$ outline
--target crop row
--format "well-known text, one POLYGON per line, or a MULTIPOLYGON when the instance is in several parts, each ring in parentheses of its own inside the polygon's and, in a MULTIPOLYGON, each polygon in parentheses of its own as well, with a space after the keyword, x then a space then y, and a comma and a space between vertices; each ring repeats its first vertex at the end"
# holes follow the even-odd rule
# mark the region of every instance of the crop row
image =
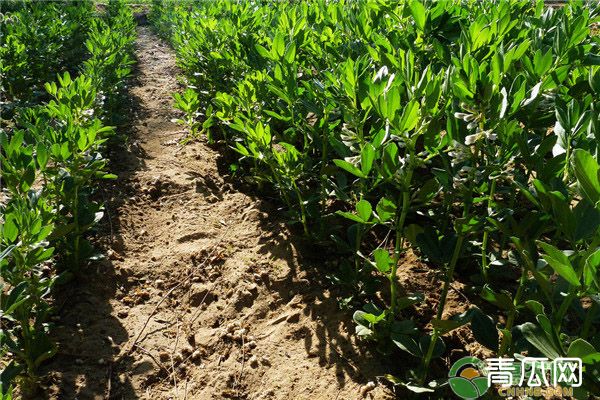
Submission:
POLYGON ((230 172, 251 177, 261 189, 278 193, 286 205, 290 221, 299 225, 307 237, 341 251, 336 281, 348 290, 344 305, 355 309, 356 335, 373 342, 384 356, 402 351, 416 357, 389 379, 396 384, 420 393, 441 390, 431 362, 445 354, 444 338, 450 332, 469 323, 474 339, 499 356, 580 356, 586 366, 584 387, 576 389, 578 399, 600 391, 598 384, 600 301, 600 189, 598 164, 600 127, 600 40, 590 30, 599 21, 600 11, 596 3, 573 2, 559 9, 546 8, 542 1, 460 2, 385 1, 229 2, 189 2, 176 4, 155 0, 150 17, 158 32, 172 43, 189 88, 183 94, 174 94, 176 106, 186 114, 181 121, 189 126, 191 140, 205 133, 210 141, 224 143, 239 155, 230 172), (425 299, 420 292, 400 297, 397 273, 409 248, 436 271, 440 286, 439 300, 427 323, 413 318, 413 307, 425 299), (475 305, 463 314, 446 316, 444 304, 456 278, 466 285, 465 293, 475 305))
MULTIPOLYGON (((102 154, 107 140, 115 132, 109 123, 115 111, 115 100, 126 88, 125 79, 131 72, 135 24, 130 9, 119 2, 113 1, 104 15, 88 15, 92 6, 91 2, 65 3, 21 4, 23 8, 3 15, 7 22, 5 42, 14 44, 50 40, 38 49, 41 54, 27 51, 27 72, 22 75, 16 71, 25 67, 11 59, 3 68, 8 78, 8 100, 13 106, 13 117, 0 134, 3 200, 0 204, 3 220, 0 236, 0 319, 0 350, 3 366, 0 376, 1 399, 10 399, 14 385, 18 384, 21 397, 34 397, 39 385, 39 366, 57 352, 57 346, 51 339, 49 318, 53 311, 52 293, 78 274, 85 261, 96 256, 93 247, 83 236, 103 217, 102 204, 95 199, 94 192, 99 180, 115 178, 105 170, 107 161, 102 154), (28 93, 37 89, 38 82, 48 79, 48 74, 39 74, 47 68, 62 69, 58 64, 47 63, 55 45, 62 49, 83 34, 76 29, 70 31, 73 36, 63 38, 65 21, 60 18, 54 20, 45 18, 65 11, 73 15, 85 15, 86 25, 85 40, 76 45, 80 47, 85 43, 85 59, 77 66, 67 66, 78 73, 74 79, 69 72, 59 73, 57 82, 52 81, 44 85, 49 100, 39 105, 16 104, 16 93, 28 93), (41 25, 33 29, 21 25, 30 23, 39 13, 41 25)), ((68 50, 77 53, 73 46, 68 50)))
POLYGON ((67 71, 73 73, 86 55, 80 44, 84 42, 87 36, 87 27, 92 19, 93 11, 92 2, 77 1, 66 3, 7 1, 2 3, 0 32, 2 43, 0 50, 0 88, 2 89, 3 107, 22 105, 27 102, 36 102, 40 98, 48 98, 43 87, 44 83, 55 79, 57 73, 67 71))

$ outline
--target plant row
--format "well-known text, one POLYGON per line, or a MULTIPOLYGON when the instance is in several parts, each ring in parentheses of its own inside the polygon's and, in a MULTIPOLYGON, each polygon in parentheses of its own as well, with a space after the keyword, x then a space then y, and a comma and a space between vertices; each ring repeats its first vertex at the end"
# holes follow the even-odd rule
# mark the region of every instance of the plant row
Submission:
POLYGON ((580 356, 586 366, 585 387, 577 389, 579 398, 598 392, 600 299, 600 188, 598 170, 600 123, 600 38, 589 32, 600 16, 597 3, 573 2, 559 9, 546 8, 542 1, 374 1, 242 2, 198 2, 174 4, 156 0, 150 16, 158 32, 172 43, 190 88, 174 97, 193 138, 205 132, 209 140, 225 143, 239 155, 230 171, 251 177, 261 189, 278 193, 287 207, 290 221, 301 226, 305 235, 319 243, 336 243, 341 264, 335 280, 347 288, 346 305, 355 309, 356 335, 375 342, 380 352, 394 357, 399 350, 413 355, 415 361, 389 378, 396 384, 420 392, 442 391, 433 360, 445 354, 445 335, 468 323, 476 340, 499 356, 580 356), (414 306, 425 299, 421 292, 400 297, 397 273, 409 248, 436 271, 440 287, 439 299, 427 322, 414 318, 414 306), (473 307, 460 315, 446 315, 445 304, 455 279, 464 284, 473 307))
POLYGON ((7 1, 2 3, 0 33, 0 88, 2 92, 2 114, 8 119, 15 106, 28 102, 38 103, 48 98, 43 83, 55 80, 56 74, 67 71, 73 73, 76 67, 80 65, 86 55, 81 45, 87 38, 89 24, 93 16, 93 1, 53 2, 7 1))
MULTIPOLYGON (((34 397, 38 389, 40 365, 56 353, 57 347, 51 337, 52 294, 56 288, 72 279, 87 260, 98 257, 84 235, 103 217, 103 207, 93 194, 99 180, 116 178, 107 172, 107 161, 102 155, 108 139, 115 132, 109 123, 115 112, 115 99, 126 90, 126 78, 131 73, 135 23, 130 9, 119 2, 114 2, 105 15, 97 15, 91 18, 85 46, 87 54, 74 79, 68 71, 58 75, 58 82, 48 82, 44 86, 50 100, 37 106, 17 107, 11 126, 0 133, 3 199, 0 205, 3 221, 0 233, 0 288, 0 353, 3 365, 0 380, 2 398, 10 398, 13 386, 17 384, 22 397, 34 397)), ((63 9, 57 3, 48 9, 63 9)), ((30 83, 36 82, 41 77, 37 76, 30 83)))

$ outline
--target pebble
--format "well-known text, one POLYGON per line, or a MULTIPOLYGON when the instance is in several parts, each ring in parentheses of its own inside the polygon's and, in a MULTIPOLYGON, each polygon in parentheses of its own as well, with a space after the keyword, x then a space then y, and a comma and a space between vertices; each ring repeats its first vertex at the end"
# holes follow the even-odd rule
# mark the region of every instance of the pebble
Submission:
POLYGON ((373 390, 376 386, 374 382, 373 381, 369 381, 367 384, 363 385, 360 389, 360 393, 362 397, 366 397, 367 393, 373 390))
POLYGON ((127 317, 128 315, 128 311, 126 310, 119 310, 117 314, 118 317, 122 319, 127 317))
POLYGON ((244 328, 236 330, 233 334, 232 337, 232 338, 237 341, 241 341, 243 340, 244 336, 247 332, 248 331, 244 328))
POLYGON ((249 286, 248 284, 247 290, 250 292, 255 294, 257 291, 257 285, 255 284, 250 284, 249 286))
POLYGON ((83 363, 83 360, 81 359, 75 359, 75 364, 80 365, 84 364, 83 363))
POLYGON ((190 355, 194 352, 194 348, 190 345, 186 346, 181 350, 182 355, 186 357, 190 355))
POLYGON ((170 354, 166 351, 162 351, 159 353, 159 357, 160 361, 165 362, 169 360, 170 356, 170 354))
POLYGON ((257 368, 259 364, 258 359, 254 354, 249 360, 249 363, 252 368, 257 368))
POLYGON ((270 359, 265 355, 263 355, 260 360, 263 365, 270 366, 271 364, 270 359))
POLYGON ((194 361, 199 361, 201 358, 201 352, 198 350, 196 350, 192 353, 191 358, 194 361))

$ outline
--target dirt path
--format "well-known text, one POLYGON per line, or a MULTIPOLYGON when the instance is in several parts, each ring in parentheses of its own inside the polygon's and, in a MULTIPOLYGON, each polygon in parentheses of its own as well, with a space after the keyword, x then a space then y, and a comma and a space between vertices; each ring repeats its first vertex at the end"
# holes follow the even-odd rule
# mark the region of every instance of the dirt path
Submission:
MULTIPOLYGON (((366 347, 356 345, 348 312, 338 310, 337 302, 317 271, 322 265, 290 234, 273 205, 237 190, 236 184, 219 171, 219 153, 200 142, 181 148, 175 144, 184 132, 170 120, 176 117, 170 94, 178 89, 174 54, 146 27, 139 27, 137 44, 138 68, 137 80, 132 87, 131 134, 127 149, 116 150, 110 159, 120 179, 105 192, 110 219, 98 236, 109 255, 108 259, 94 264, 61 301, 64 306, 55 323, 61 351, 47 369, 52 373, 46 385, 48 399, 217 399, 226 398, 259 399, 360 399, 360 386, 384 372, 375 356, 362 353, 366 347)), ((369 393, 375 398, 388 398, 383 386, 369 393)))

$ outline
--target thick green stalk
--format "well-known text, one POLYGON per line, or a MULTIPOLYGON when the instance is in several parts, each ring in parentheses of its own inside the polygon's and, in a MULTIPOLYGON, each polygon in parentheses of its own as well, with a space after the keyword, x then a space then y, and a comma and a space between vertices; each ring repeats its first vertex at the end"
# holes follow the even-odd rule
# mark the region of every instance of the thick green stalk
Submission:
MULTIPOLYGON (((322 137, 321 162, 320 178, 321 184, 321 211, 322 215, 324 215, 326 207, 328 195, 327 194, 327 175, 325 169, 327 164, 328 156, 328 144, 329 138, 327 137, 328 131, 324 128, 325 133, 322 137)), ((325 230, 324 219, 320 217, 320 235, 324 237, 325 230)))
MULTIPOLYGON (((436 320, 441 320, 442 318, 450 285, 454 272, 462 247, 464 239, 464 235, 459 235, 455 246, 451 261, 448 267, 444 284, 436 316, 436 320)), ((440 335, 438 329, 434 327, 433 329, 432 336, 423 363, 423 374, 421 383, 423 383, 427 375, 427 370, 431 361, 435 345, 440 335)))
POLYGON ((412 179, 413 172, 410 168, 407 172, 406 187, 403 191, 401 197, 402 208, 400 213, 397 212, 396 225, 396 233, 394 253, 392 267, 388 277, 390 284, 390 290, 391 302, 390 307, 391 321, 393 321, 395 315, 397 304, 397 288, 396 275, 401 253, 402 253, 404 244, 404 226, 410 204, 410 197, 409 190, 412 179))
POLYGON ((597 308, 597 303, 593 302, 589 310, 587 311, 580 337, 584 340, 587 340, 588 336, 589 338, 590 331, 592 324, 592 316, 594 315, 595 311, 597 308))
MULTIPOLYGON (((482 275, 486 284, 489 280, 488 275, 488 269, 489 269, 487 257, 487 251, 489 235, 489 231, 484 229, 481 251, 482 251, 481 255, 482 259, 482 275)), ((496 188, 496 184, 497 180, 493 179, 491 184, 489 196, 487 204, 487 209, 490 210, 493 204, 493 200, 495 195, 496 188)))
POLYGON ((565 161, 564 174, 563 181, 568 184, 569 178, 569 166, 571 150, 571 141, 569 137, 568 139, 566 149, 565 157, 565 161))
POLYGON ((74 207, 73 206, 75 234, 74 243, 74 264, 73 269, 78 270, 79 269, 80 247, 80 238, 81 232, 80 234, 79 217, 79 187, 75 186, 74 207))
POLYGON ((554 321, 557 331, 561 331, 560 330, 564 317, 573 301, 577 296, 577 287, 570 286, 569 292, 565 299, 563 300, 555 317, 555 321, 554 321))
MULTIPOLYGON (((520 303, 524 288, 527 278, 527 269, 522 267, 522 272, 521 277, 519 281, 519 285, 515 296, 513 300, 513 308, 509 312, 506 324, 505 325, 505 330, 509 331, 512 329, 517 312, 517 307, 520 303)), ((508 349, 510 342, 508 335, 503 335, 497 356, 501 357, 505 354, 508 349)))
POLYGON ((307 223, 306 208, 302 197, 300 191, 295 182, 295 181, 292 180, 292 184, 297 197, 297 199, 300 205, 301 213, 301 221, 302 223, 305 236, 309 237, 309 231, 307 223))
MULTIPOLYGON (((457 262, 461 252, 464 240, 464 234, 460 233, 457 239, 451 259, 447 269, 443 288, 436 316, 436 320, 441 320, 442 318, 449 289, 457 262)), ((427 376, 427 370, 429 366, 437 340, 441 333, 434 327, 432 332, 432 336, 426 353, 423 362, 423 374, 421 378, 421 384, 423 384, 427 376)), ((465 199, 463 211, 463 218, 468 215, 471 202, 471 197, 469 196, 465 199)))

